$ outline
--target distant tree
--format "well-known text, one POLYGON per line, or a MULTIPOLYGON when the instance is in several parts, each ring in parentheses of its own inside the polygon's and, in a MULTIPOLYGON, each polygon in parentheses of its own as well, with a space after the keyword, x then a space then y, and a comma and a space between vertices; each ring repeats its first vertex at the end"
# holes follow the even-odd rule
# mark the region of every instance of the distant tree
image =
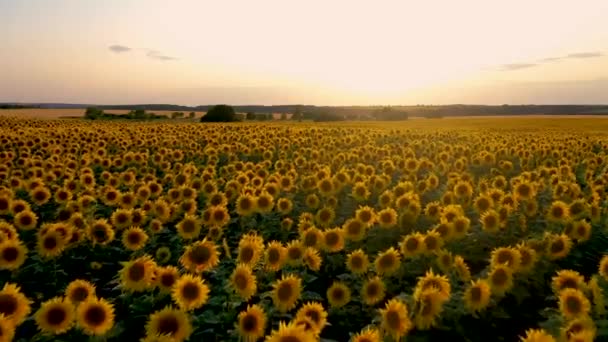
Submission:
POLYGON ((129 118, 139 120, 143 120, 147 118, 147 115, 145 110, 143 109, 134 109, 136 110, 132 110, 128 115, 129 118))
POLYGON ((267 116, 266 120, 267 119, 268 120, 272 120, 274 119, 274 115, 272 113, 268 113, 267 116))
POLYGON ((88 107, 85 112, 84 118, 87 119, 91 120, 95 120, 101 118, 104 114, 103 110, 100 109, 95 107, 88 107))
POLYGON ((182 118, 184 117, 184 113, 182 112, 174 112, 171 114, 171 118, 174 119, 182 118))
POLYGON ((261 121, 266 121, 268 119, 268 115, 271 115, 269 114, 262 113, 257 115, 257 119, 261 121))
POLYGON ((232 122, 237 120, 235 111, 233 107, 228 105, 217 105, 210 108, 207 112, 200 120, 202 122, 232 122))
POLYGON ((291 118, 293 120, 302 121, 303 114, 302 113, 302 109, 300 105, 296 106, 293 114, 291 118))
POLYGON ((281 120, 285 120, 287 119, 287 115, 286 113, 282 113, 280 118, 281 120))
POLYGON ((195 118, 195 114, 196 116, 195 112, 190 112, 189 115, 190 120, 191 119, 195 118))
POLYGON ((256 114, 253 112, 247 112, 246 115, 246 120, 255 120, 256 118, 256 114))

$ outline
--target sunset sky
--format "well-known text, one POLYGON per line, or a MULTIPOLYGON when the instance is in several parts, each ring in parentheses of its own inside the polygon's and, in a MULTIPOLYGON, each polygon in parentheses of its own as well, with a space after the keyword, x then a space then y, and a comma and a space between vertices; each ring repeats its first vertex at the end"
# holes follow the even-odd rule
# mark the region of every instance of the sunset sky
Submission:
POLYGON ((608 0, 458 0, 343 1, 339 0, 276 1, 136 0, 0 0, 0 102, 62 102, 96 104, 168 103, 189 105, 223 103, 238 104, 285 104, 298 103, 324 105, 423 104, 474 103, 479 104, 521 104, 608 103, 608 0))

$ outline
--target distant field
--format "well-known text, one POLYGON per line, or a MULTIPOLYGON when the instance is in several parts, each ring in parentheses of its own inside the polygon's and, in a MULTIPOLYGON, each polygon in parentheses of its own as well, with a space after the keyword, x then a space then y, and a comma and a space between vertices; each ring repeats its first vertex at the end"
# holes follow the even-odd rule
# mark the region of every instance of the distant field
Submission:
MULTIPOLYGON (((13 116, 35 118, 54 119, 64 117, 76 117, 83 116, 85 112, 85 109, 40 109, 35 108, 31 109, 18 109, 0 110, 0 115, 9 116, 13 116)), ((129 112, 128 110, 107 110, 106 113, 115 114, 125 114, 129 112)), ((153 111, 154 113, 167 116, 170 116, 173 111, 153 111)), ((196 117, 201 117, 205 112, 196 112, 196 117)), ((189 113, 184 112, 185 116, 189 113)))

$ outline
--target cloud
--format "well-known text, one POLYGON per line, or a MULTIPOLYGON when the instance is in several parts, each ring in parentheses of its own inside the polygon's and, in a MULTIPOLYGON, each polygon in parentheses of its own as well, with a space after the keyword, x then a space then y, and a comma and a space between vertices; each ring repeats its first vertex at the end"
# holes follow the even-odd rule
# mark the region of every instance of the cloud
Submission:
POLYGON ((114 52, 115 53, 122 53, 131 51, 132 49, 129 47, 121 45, 112 45, 108 47, 110 51, 114 52))
POLYGON ((603 53, 597 52, 586 52, 582 53, 576 53, 570 54, 563 58, 571 58, 575 59, 588 58, 602 57, 603 55, 603 53))
POLYGON ((560 57, 550 57, 548 58, 544 58, 540 60, 540 62, 544 62, 545 63, 558 61, 564 58, 560 57))
POLYGON ((150 58, 162 61, 166 61, 177 60, 177 58, 175 57, 164 55, 159 52, 160 51, 151 50, 147 50, 146 56, 150 58))
POLYGON ((506 64, 502 65, 501 70, 507 71, 511 71, 529 68, 537 66, 539 64, 531 63, 514 63, 510 64, 506 64))

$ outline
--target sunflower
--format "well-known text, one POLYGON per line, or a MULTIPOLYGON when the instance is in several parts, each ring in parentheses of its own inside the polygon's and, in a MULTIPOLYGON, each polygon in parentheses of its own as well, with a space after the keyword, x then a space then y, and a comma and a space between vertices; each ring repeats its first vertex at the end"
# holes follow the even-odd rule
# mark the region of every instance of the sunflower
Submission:
POLYGON ((45 204, 49 201, 51 197, 51 193, 47 187, 43 186, 38 186, 30 191, 29 193, 30 199, 31 197, 32 202, 39 206, 41 206, 45 204))
POLYGON ((548 256, 551 260, 560 259, 566 257, 569 253, 571 249, 573 244, 571 239, 565 234, 559 235, 553 235, 549 236, 548 241, 546 248, 546 252, 548 256))
POLYGON ((34 229, 37 225, 38 221, 38 217, 35 213, 30 210, 26 209, 14 215, 13 222, 16 227, 22 230, 30 230, 34 229))
POLYGON ((200 234, 202 228, 202 224, 197 216, 186 214, 182 220, 176 225, 176 229, 178 234, 182 239, 189 240, 197 238, 200 234))
POLYGON ((287 248, 283 247, 281 243, 277 241, 273 241, 268 244, 264 253, 264 265, 266 270, 275 271, 280 270, 283 266, 287 257, 287 248))
POLYGON ((384 209, 383 209, 377 213, 377 220, 380 227, 386 229, 394 227, 397 223, 397 213, 394 209, 390 208, 386 208, 384 209))
POLYGON ((361 297, 364 303, 368 305, 372 306, 383 300, 385 296, 386 287, 384 283, 380 277, 376 276, 375 277, 368 279, 363 283, 361 291, 361 297))
POLYGON ((240 240, 238 245, 238 249, 237 262, 249 265, 249 266, 253 267, 257 264, 261 257, 264 249, 264 244, 263 238, 259 236, 255 233, 250 233, 242 236, 240 240))
POLYGON ((307 247, 304 251, 302 260, 304 263, 310 270, 315 271, 319 271, 323 260, 319 253, 317 249, 312 247, 307 247))
POLYGON ((118 230, 126 229, 127 228, 132 225, 131 219, 132 215, 132 210, 130 209, 124 209, 120 208, 113 212, 111 216, 110 221, 114 227, 118 230))
POLYGON ((170 249, 167 247, 163 246, 158 248, 155 253, 155 258, 158 263, 163 264, 167 263, 171 258, 172 254, 170 249))
POLYGON ((555 294, 559 294, 563 289, 570 288, 577 289, 582 291, 586 290, 586 284, 583 276, 578 273, 578 272, 570 270, 560 270, 552 279, 552 288, 555 294))
POLYGON ((287 198, 280 198, 277 202, 276 206, 276 210, 283 215, 287 215, 291 212, 293 208, 293 204, 291 200, 287 198))
POLYGON ((428 270, 424 276, 418 278, 418 281, 415 289, 414 290, 414 297, 418 297, 425 291, 432 288, 436 288, 439 292, 440 296, 445 300, 449 300, 451 293, 451 285, 449 280, 446 276, 434 274, 432 270, 428 270))
POLYGON ((357 249, 347 255, 346 266, 349 271, 355 274, 362 274, 368 271, 369 265, 369 259, 366 253, 361 249, 357 249))
POLYGON ((291 275, 283 275, 281 279, 274 282, 273 285, 272 297, 274 305, 280 312, 286 312, 294 308, 300 296, 302 290, 301 285, 302 281, 299 277, 289 274, 291 275))
POLYGON ((570 236, 580 242, 588 241, 591 236, 592 232, 592 228, 591 224, 584 220, 581 220, 573 222, 572 234, 571 232, 570 236))
POLYGON ((163 292, 170 292, 177 281, 180 277, 179 270, 174 266, 166 266, 164 267, 156 267, 156 273, 155 282, 157 287, 163 292))
POLYGON ((69 283, 65 290, 65 295, 66 299, 70 301, 76 305, 90 298, 96 298, 95 285, 86 280, 80 279, 76 279, 69 283))
POLYGON ((7 215, 10 211, 12 199, 10 195, 6 194, 0 194, 0 215, 7 215))
POLYGON ((505 265, 510 268, 513 272, 517 271, 521 262, 521 256, 518 249, 510 247, 501 247, 494 249, 491 253, 491 259, 490 263, 493 268, 499 265, 505 265))
POLYGON ((40 330, 45 333, 55 334, 56 335, 64 333, 71 329, 75 318, 75 308, 72 302, 61 297, 56 297, 42 303, 40 307, 34 316, 37 325, 40 330))
POLYGON ((570 219, 569 208, 567 204, 563 202, 558 200, 553 202, 547 212, 547 220, 551 222, 558 223, 564 223, 570 219))
POLYGON ((323 241, 324 236, 322 231, 315 227, 311 227, 300 233, 300 239, 302 243, 305 247, 312 247, 317 248, 321 246, 323 241))
POLYGON ((389 276, 393 274, 400 268, 401 264, 401 257, 398 251, 394 247, 390 247, 390 248, 384 251, 379 253, 374 262, 375 269, 378 274, 382 276, 383 275, 389 276))
POLYGON ((210 224, 215 226, 222 227, 226 226, 230 221, 230 215, 227 208, 224 206, 214 206, 207 208, 210 212, 210 224))
POLYGON ((256 293, 257 289, 256 279, 253 273, 251 268, 246 264, 238 264, 235 268, 230 277, 230 284, 233 290, 241 297, 246 301, 247 301, 256 293))
MULTIPOLYGON (((425 240, 425 236, 419 233, 414 233, 405 236, 402 241, 400 245, 401 254, 406 258, 413 257, 422 253, 425 249, 425 245, 424 240, 425 240)), ((437 237, 440 234, 433 232, 437 237)))
POLYGON ((328 314, 320 303, 316 302, 308 302, 298 309, 294 319, 299 320, 305 318, 309 319, 314 325, 315 331, 320 332, 324 328, 327 322, 327 318, 328 314))
POLYGON ((19 240, 15 238, 16 239, 7 239, 1 242, 0 243, 0 269, 15 270, 22 266, 26 259, 28 251, 26 247, 19 240))
POLYGON ((318 208, 320 204, 320 200, 316 194, 311 194, 307 195, 304 201, 306 206, 310 209, 316 209, 318 208))
POLYGON ((256 304, 247 307, 245 311, 240 312, 238 316, 238 321, 236 325, 239 334, 244 341, 249 342, 255 342, 264 336, 267 321, 267 317, 262 307, 256 304))
POLYGON ((346 220, 342 226, 344 232, 345 238, 354 241, 361 241, 365 237, 366 231, 366 225, 361 221, 355 218, 351 218, 346 220))
POLYGON ((521 342, 556 342, 556 341, 552 335, 541 329, 531 329, 526 331, 526 335, 520 338, 521 342))
POLYGON ((400 341, 401 337, 405 336, 412 327, 412 323, 409 318, 406 304, 398 299, 394 298, 387 302, 385 308, 379 310, 382 319, 381 322, 381 326, 385 333, 393 337, 396 341, 400 341))
POLYGON ((371 194, 366 183, 362 182, 356 182, 353 186, 352 188, 351 195, 357 202, 363 202, 367 200, 371 194))
POLYGON ((146 325, 146 334, 148 337, 153 336, 169 336, 173 342, 180 342, 188 339, 190 336, 193 330, 190 320, 190 318, 186 312, 168 307, 157 311, 151 314, 146 325))
POLYGON ((295 324, 295 323, 286 324, 280 321, 278 330, 273 330, 270 335, 266 336, 265 342, 312 342, 316 341, 315 336, 309 332, 306 331, 304 326, 295 324))
POLYGON ((174 301, 182 310, 189 311, 200 308, 207 302, 209 295, 209 288, 201 277, 196 275, 185 274, 180 277, 173 286, 171 294, 174 301))
POLYGON ((326 229, 323 233, 323 243, 322 245, 324 250, 332 253, 341 251, 344 247, 344 232, 342 228, 333 228, 331 229, 326 229))
POLYGON ((513 287, 513 276, 512 269, 505 265, 497 265, 492 268, 488 276, 487 280, 489 283, 493 293, 498 295, 502 295, 513 287))
POLYGON ((138 227, 132 227, 125 230, 122 235, 122 243, 126 250, 135 251, 139 250, 144 247, 149 237, 144 230, 138 227))
POLYGON ((134 260, 122 263, 123 267, 119 272, 120 280, 122 288, 131 291, 140 292, 148 289, 153 285, 153 281, 156 265, 152 259, 149 256, 145 255, 134 260))
POLYGON ((589 330, 581 330, 581 331, 574 333, 569 334, 568 342, 591 342, 595 341, 596 335, 595 336, 595 331, 589 330))
POLYGON ((365 224, 366 226, 370 226, 375 222, 376 218, 376 214, 374 210, 374 209, 368 206, 363 206, 358 208, 355 212, 355 218, 359 220, 365 224))
POLYGON ((519 272, 528 272, 532 270, 537 260, 537 254, 535 250, 528 246, 524 244, 519 244, 517 247, 521 257, 520 260, 519 272))
POLYGON ((256 205, 256 200, 253 196, 244 194, 242 194, 237 198, 236 205, 236 212, 241 216, 248 216, 252 214, 257 210, 256 205))
POLYGON ((213 242, 209 241, 206 238, 201 241, 196 242, 186 247, 184 252, 179 260, 181 265, 190 272, 199 273, 212 269, 219 263, 219 252, 216 245, 213 242))
POLYGON ((562 335, 564 341, 586 341, 593 342, 597 331, 594 321, 588 317, 582 317, 569 321, 566 326, 562 328, 562 335), (588 340, 580 337, 587 337, 588 335, 588 340))
POLYGON ((90 298, 84 301, 77 307, 76 314, 78 326, 88 335, 103 335, 111 329, 114 325, 114 310, 113 305, 103 298, 90 297, 90 298))
POLYGON ((494 206, 494 202, 493 200, 490 196, 482 194, 477 197, 474 202, 473 205, 476 210, 479 214, 483 214, 486 211, 490 209, 494 206))
MULTIPOLYGON (((18 232, 15 227, 11 224, 5 221, 0 221, 0 234, 4 234, 4 238, 10 240, 14 240, 18 239, 18 232)), ((4 241, 3 239, 0 239, 0 243, 4 241)))
POLYGON ((149 223, 149 230, 154 234, 156 234, 162 232, 164 227, 163 226, 163 222, 157 219, 152 219, 149 223))
POLYGON ((563 316, 567 319, 573 319, 586 316, 589 312, 591 307, 589 300, 585 296, 583 292, 577 289, 570 288, 566 288, 558 293, 559 301, 559 308, 563 316))
POLYGON ((18 285, 10 283, 6 283, 0 291, 0 316, 4 316, 4 318, 10 321, 15 327, 21 324, 27 317, 31 311, 30 305, 32 302, 23 294, 22 294, 18 285))
POLYGON ((352 342, 381 342, 382 340, 380 332, 375 328, 373 328, 369 327, 354 335, 351 341, 352 342))
POLYGON ((463 257, 459 255, 458 255, 454 257, 453 262, 453 266, 461 280, 466 282, 470 280, 471 278, 471 272, 463 257))
POLYGON ((441 213, 441 203, 437 201, 432 201, 434 202, 429 202, 425 207, 424 212, 425 216, 431 220, 431 221, 435 222, 439 220, 441 213))
POLYGON ((351 292, 348 286, 344 283, 340 281, 336 281, 327 289, 327 293, 326 293, 328 301, 331 307, 338 308, 342 307, 350 302, 351 298, 351 292))
POLYGON ((87 227, 86 231, 88 239, 92 241, 94 245, 95 244, 106 245, 112 241, 113 241, 115 234, 114 230, 110 224, 104 219, 100 219, 95 221, 87 227))
POLYGON ((514 193, 515 197, 519 200, 529 200, 535 197, 535 191, 534 186, 530 183, 526 182, 522 182, 518 184, 517 184, 514 189, 514 193))
POLYGON ((446 300, 440 292, 438 288, 432 287, 418 293, 415 299, 417 304, 417 309, 414 315, 414 319, 417 329, 426 330, 435 325, 435 321, 439 316, 443 309, 443 305, 446 300))
POLYGON ((489 232, 496 232, 499 230, 500 226, 500 220, 499 215, 495 210, 491 209, 485 212, 481 215, 480 220, 482 227, 483 230, 489 232))
POLYGON ((255 205, 257 213, 265 214, 271 212, 275 205, 273 196, 266 191, 262 191, 262 193, 257 196, 255 205))
POLYGON ((489 305, 490 301, 491 294, 491 290, 490 286, 487 281, 482 279, 479 279, 470 283, 472 284, 468 286, 464 292, 464 299, 465 307, 471 312, 476 312, 485 309, 489 305))

